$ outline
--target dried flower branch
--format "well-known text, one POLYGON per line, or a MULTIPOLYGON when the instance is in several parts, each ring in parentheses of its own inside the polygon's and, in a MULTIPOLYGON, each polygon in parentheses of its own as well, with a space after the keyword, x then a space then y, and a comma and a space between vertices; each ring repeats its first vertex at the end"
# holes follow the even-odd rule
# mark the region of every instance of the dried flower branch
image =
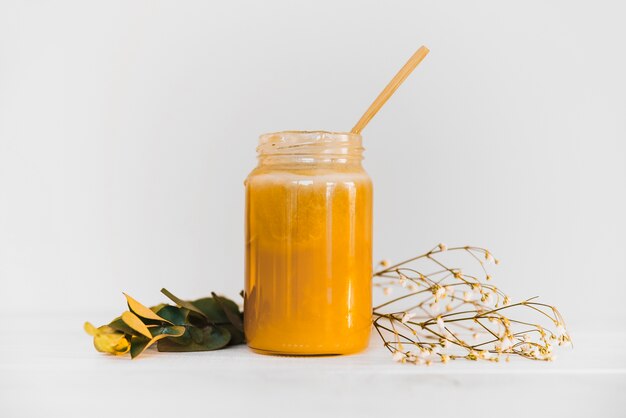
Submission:
POLYGON ((500 264, 490 251, 483 248, 469 246, 448 248, 442 243, 427 252, 394 265, 384 259, 380 264, 381 269, 374 274, 374 286, 381 288, 385 295, 390 295, 398 288, 401 294, 375 307, 373 311, 373 324, 387 349, 392 353, 394 360, 405 363, 430 365, 434 361, 446 362, 457 359, 498 361, 503 357, 508 361, 511 354, 534 360, 553 360, 553 346, 571 345, 571 339, 565 328, 563 317, 555 307, 536 301, 536 297, 513 303, 508 296, 490 282, 491 278, 484 266, 488 263, 500 264), (459 253, 472 258, 480 271, 477 275, 466 272, 460 268, 450 267, 443 260, 443 252, 447 256, 452 253, 459 253), (514 311, 520 316, 515 318, 507 316, 514 311))

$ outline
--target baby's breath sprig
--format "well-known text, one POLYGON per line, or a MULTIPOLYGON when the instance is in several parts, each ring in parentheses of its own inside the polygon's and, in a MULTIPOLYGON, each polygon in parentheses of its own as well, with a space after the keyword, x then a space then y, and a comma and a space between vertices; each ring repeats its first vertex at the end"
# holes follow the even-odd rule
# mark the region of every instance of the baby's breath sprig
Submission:
POLYGON ((375 307, 373 311, 373 324, 385 346, 392 354, 394 360, 405 363, 429 365, 433 362, 447 362, 457 359, 499 361, 503 358, 508 361, 510 356, 515 355, 534 360, 548 361, 553 359, 553 346, 572 345, 562 316, 556 307, 538 302, 536 297, 513 303, 507 295, 491 283, 491 277, 486 268, 487 263, 500 264, 488 249, 470 246, 448 248, 442 243, 427 252, 396 264, 384 260, 379 263, 380 270, 374 273, 374 287, 381 288, 385 295, 390 295, 395 291, 400 291, 399 295, 375 307), (479 272, 473 273, 444 263, 443 258, 453 253, 468 256, 476 262, 479 272), (519 314, 519 318, 507 316, 514 311, 519 314))

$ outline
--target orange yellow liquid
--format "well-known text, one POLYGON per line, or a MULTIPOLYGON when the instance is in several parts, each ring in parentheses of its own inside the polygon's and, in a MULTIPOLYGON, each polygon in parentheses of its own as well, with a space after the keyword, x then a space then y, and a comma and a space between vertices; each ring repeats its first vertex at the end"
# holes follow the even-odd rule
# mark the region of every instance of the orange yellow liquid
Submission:
POLYGON ((357 352, 367 347, 371 326, 371 308, 372 186, 368 176, 359 166, 355 167, 281 170, 259 167, 246 180, 247 199, 246 210, 246 277, 244 325, 248 346, 261 352, 302 355, 345 354, 357 352))

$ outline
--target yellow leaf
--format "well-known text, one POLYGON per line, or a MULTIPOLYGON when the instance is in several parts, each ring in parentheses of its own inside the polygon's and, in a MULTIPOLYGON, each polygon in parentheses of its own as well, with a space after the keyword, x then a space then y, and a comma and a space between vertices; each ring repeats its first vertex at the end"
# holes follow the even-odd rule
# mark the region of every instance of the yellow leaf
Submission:
POLYGON ((155 306, 149 307, 150 310, 155 313, 158 313, 159 310, 168 305, 164 304, 166 303, 161 303, 155 306))
POLYGON ((104 325, 96 328, 90 323, 86 321, 84 328, 86 332, 94 337, 93 344, 97 351, 117 355, 121 355, 127 353, 130 349, 130 341, 126 338, 124 333, 116 330, 108 325, 104 325))
POLYGON ((111 334, 117 333, 121 332, 107 325, 103 325, 97 328, 97 334, 111 334))
POLYGON ((172 323, 161 317, 145 306, 127 294, 123 293, 126 297, 129 308, 132 312, 141 317, 154 320, 161 321, 171 324, 172 323))
POLYGON ((151 338, 151 340, 138 352, 134 354, 134 358, 138 357, 141 354, 148 348, 156 342, 161 339, 168 337, 178 337, 183 335, 185 331, 185 326, 174 326, 169 328, 171 331, 176 331, 162 334, 158 334, 151 338))
POLYGON ((117 346, 115 347, 116 351, 116 355, 120 355, 128 353, 130 349, 130 342, 126 337, 122 339, 121 339, 117 346))
POLYGON ((89 335, 94 336, 97 334, 97 330, 91 323, 87 322, 85 322, 84 327, 84 329, 89 335))
POLYGON ((102 333, 104 334, 99 334, 94 337, 94 346, 98 351, 116 355, 120 355, 124 354, 128 352, 130 348, 130 344, 123 333, 102 333))
POLYGON ((124 311, 121 316, 122 321, 134 330, 147 337, 148 338, 153 338, 149 330, 146 326, 140 319, 137 315, 129 311, 124 311))
POLYGON ((127 353, 130 349, 130 344, 129 340, 125 337, 121 338, 117 345, 114 348, 116 356, 117 355, 122 355, 127 353))

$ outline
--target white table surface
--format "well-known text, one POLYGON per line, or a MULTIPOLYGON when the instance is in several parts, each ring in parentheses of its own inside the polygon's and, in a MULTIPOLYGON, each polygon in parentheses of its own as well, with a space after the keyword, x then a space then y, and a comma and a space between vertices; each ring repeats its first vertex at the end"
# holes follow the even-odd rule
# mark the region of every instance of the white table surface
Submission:
POLYGON ((626 332, 614 334, 589 333, 572 331, 575 348, 557 350, 557 361, 550 363, 515 359, 508 363, 497 363, 458 361, 445 365, 417 366, 394 363, 374 336, 367 352, 350 356, 307 358, 265 356, 252 353, 244 346, 204 353, 160 353, 150 350, 137 360, 100 354, 93 349, 91 338, 82 331, 83 316, 51 315, 2 316, 0 320, 0 417, 117 417, 130 415, 180 417, 247 416, 274 417, 319 416, 358 417, 390 415, 408 417, 430 416, 533 417, 626 417, 626 332))

